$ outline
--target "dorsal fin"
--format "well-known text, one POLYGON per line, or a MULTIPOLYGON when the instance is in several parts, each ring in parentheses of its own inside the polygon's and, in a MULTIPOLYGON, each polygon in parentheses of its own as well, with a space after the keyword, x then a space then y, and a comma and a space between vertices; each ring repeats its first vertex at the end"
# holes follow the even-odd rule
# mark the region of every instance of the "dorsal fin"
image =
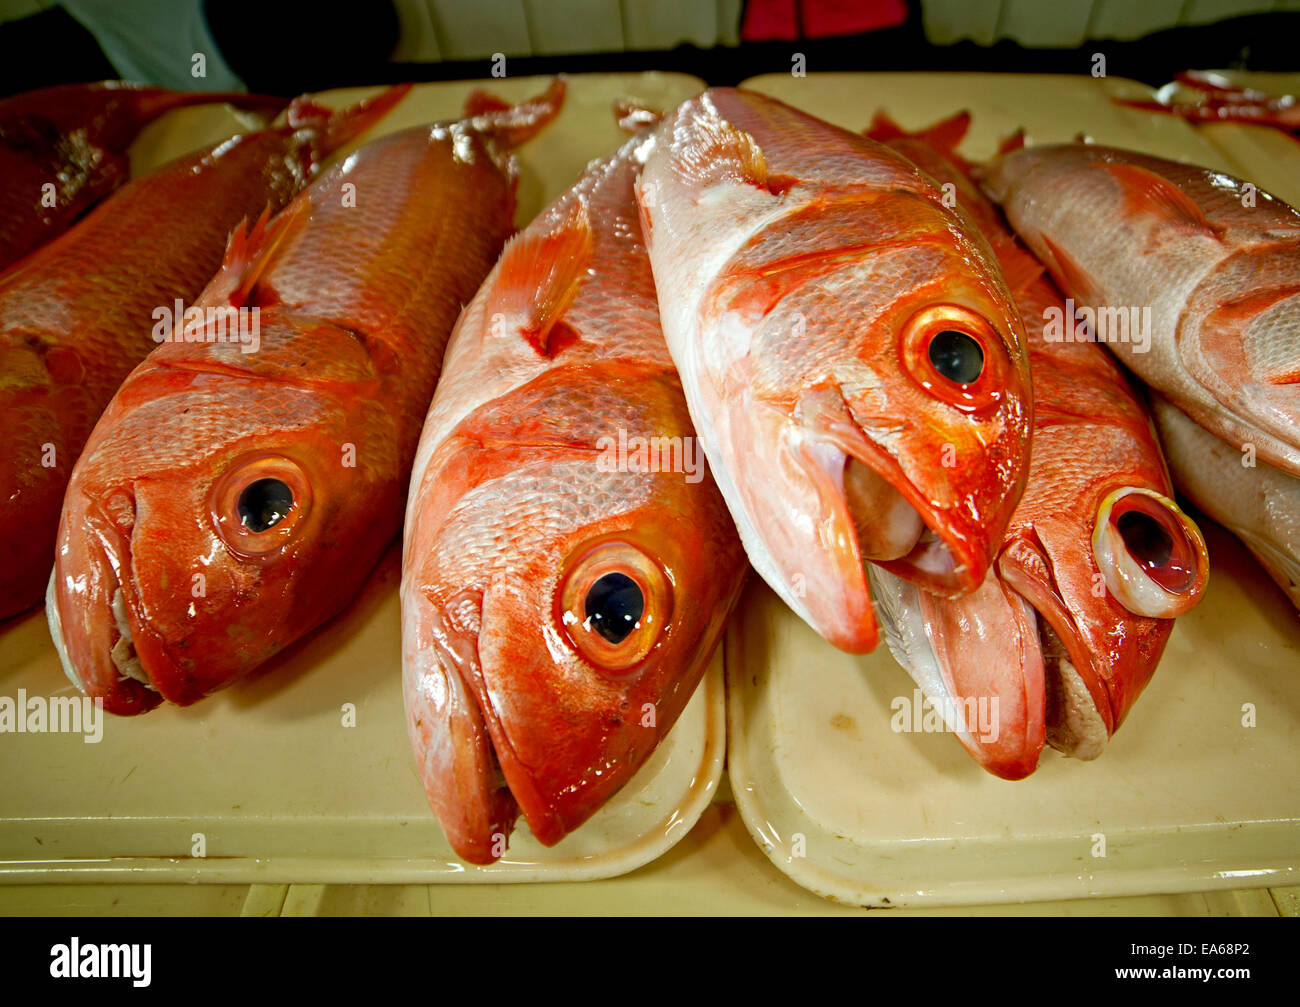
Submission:
POLYGON ((593 250, 593 236, 585 205, 580 199, 573 199, 564 217, 556 226, 543 230, 527 230, 511 239, 503 252, 486 308, 488 320, 502 315, 511 331, 517 329, 540 355, 550 357, 562 346, 552 344, 551 337, 554 327, 571 305, 590 264, 593 250))
POLYGON ((242 307, 250 300, 252 291, 273 257, 274 249, 308 216, 309 204, 306 199, 298 198, 271 220, 269 206, 259 217, 250 231, 246 217, 237 225, 231 235, 219 270, 202 295, 205 304, 218 304, 242 307))
POLYGON ((719 164, 735 165, 736 180, 779 196, 798 183, 798 179, 789 175, 769 173, 763 152, 751 135, 717 116, 706 116, 699 119, 695 124, 698 140, 683 151, 682 162, 687 173, 697 178, 717 177, 719 164))
POLYGON ((562 75, 554 78, 542 93, 519 103, 511 103, 482 90, 474 90, 467 100, 464 109, 465 117, 477 131, 491 138, 501 151, 508 151, 529 140, 540 132, 560 113, 566 94, 566 79, 562 75))
POLYGON ((877 110, 874 114, 870 124, 862 133, 868 138, 882 143, 910 135, 883 110, 877 110))
POLYGON ((999 156, 1011 153, 1026 148, 1026 131, 1022 128, 1018 128, 1016 131, 1003 138, 999 143, 997 150, 999 156))
POLYGON ((963 110, 915 132, 908 132, 882 110, 878 110, 873 117, 870 125, 862 134, 877 142, 888 144, 892 141, 902 139, 914 140, 923 143, 946 156, 964 170, 968 167, 969 163, 957 154, 956 149, 965 138, 969 130, 971 115, 968 110, 963 110))
POLYGON ((929 144, 945 151, 954 152, 967 135, 971 120, 971 113, 967 110, 962 110, 920 131, 917 136, 929 144))
POLYGON ((296 98, 290 105, 286 115, 287 123, 294 129, 315 129, 320 135, 318 142, 320 155, 324 156, 369 131, 393 109, 411 90, 412 84, 406 83, 388 87, 383 91, 346 108, 336 111, 320 104, 306 95, 296 98))
POLYGON ((1102 166, 1122 186, 1131 202, 1141 207, 1144 212, 1152 213, 1174 224, 1187 226, 1220 237, 1224 228, 1212 224, 1198 205, 1185 193, 1166 178, 1142 167, 1121 162, 1108 162, 1102 166))

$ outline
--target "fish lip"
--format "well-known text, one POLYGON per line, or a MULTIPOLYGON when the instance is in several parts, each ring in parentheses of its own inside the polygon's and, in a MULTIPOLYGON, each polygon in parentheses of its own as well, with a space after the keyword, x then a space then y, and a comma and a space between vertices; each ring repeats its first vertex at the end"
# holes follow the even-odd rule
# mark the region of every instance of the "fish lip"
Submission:
MULTIPOLYGON (((952 650, 938 646, 932 634, 935 623, 927 610, 934 602, 928 592, 887 572, 872 569, 871 577, 882 598, 880 622, 891 651, 930 703, 938 706, 946 726, 976 763, 992 775, 1010 781, 1024 779, 1036 770, 1041 757, 1044 731, 1041 706, 1036 711, 1032 699, 1026 705, 1024 743, 1014 746, 999 743, 1004 731, 999 718, 999 732, 991 738, 981 733, 976 723, 965 722, 963 705, 971 700, 980 701, 979 693, 959 695, 956 686, 960 661, 954 665, 952 650), (891 603, 896 596, 901 600, 895 610, 891 603)), ((1012 602, 1031 612, 1033 608, 1013 590, 1001 588, 1012 602)), ((938 599, 939 615, 947 604, 965 604, 963 599, 952 600, 938 599)), ((999 690, 988 695, 991 701, 1001 703, 1005 698, 999 690)), ((1026 679, 1026 691, 1032 694, 1035 690, 1033 681, 1026 679)), ((1036 637, 1033 645, 1041 654, 1041 648, 1036 637)))
MULTIPOLYGON (((990 563, 969 539, 954 530, 950 518, 938 509, 906 475, 897 461, 882 447, 870 438, 855 421, 850 425, 856 436, 845 436, 838 430, 828 432, 832 442, 849 457, 860 462, 889 484, 917 512, 930 535, 923 534, 907 555, 897 559, 871 562, 898 577, 941 596, 954 597, 975 590, 982 584, 990 563), (939 577, 918 566, 936 540, 944 546, 952 560, 952 569, 956 579, 939 577)), ((845 407, 852 417, 851 407, 845 399, 845 407)), ((854 529, 855 548, 858 538, 854 529)), ((846 497, 845 510, 849 511, 846 497)))
POLYGON ((1108 736, 1114 733, 1116 719, 1110 694, 1097 670, 1093 654, 1086 644, 1071 613, 1056 588, 1050 561, 1041 547, 1022 539, 1004 547, 997 559, 998 572, 1013 590, 1027 601, 1065 646, 1070 661, 1092 695, 1093 704, 1104 722, 1108 736), (1040 564, 1046 576, 1042 578, 1035 575, 1034 567, 1040 564))
MULTIPOLYGON (((485 728, 479 742, 492 762, 492 773, 475 776, 469 786, 483 813, 484 828, 491 829, 498 824, 508 838, 521 813, 535 839, 547 847, 555 844, 571 831, 513 752, 504 723, 494 705, 484 675, 478 630, 462 629, 433 596, 423 592, 422 603, 430 606, 423 610, 434 622, 432 637, 433 658, 446 675, 455 677, 467 702, 472 703, 485 728), (465 645, 465 653, 457 652, 455 640, 465 645)), ((446 831, 459 856, 473 863, 489 864, 501 858, 499 854, 482 852, 493 847, 494 833, 461 828, 446 831)), ((450 787, 439 788, 445 793, 455 792, 455 801, 463 806, 467 787, 452 779, 450 787)), ((476 602, 480 622, 485 598, 480 596, 476 602)), ((446 608, 455 609, 454 599, 446 608)))
POLYGON ((161 704, 164 697, 141 660, 140 667, 150 682, 146 683, 123 674, 110 654, 122 638, 117 617, 113 610, 115 598, 121 597, 132 639, 140 639, 142 623, 137 613, 138 602, 129 584, 124 584, 118 573, 124 556, 129 563, 130 546, 104 514, 96 512, 86 520, 91 539, 85 546, 89 564, 98 567, 105 576, 105 582, 89 602, 106 613, 105 621, 118 634, 112 642, 79 632, 69 639, 61 601, 63 595, 59 588, 60 566, 56 563, 47 592, 47 618, 66 676, 87 696, 103 699, 105 709, 117 715, 131 715, 146 712, 161 704))
POLYGON ((489 695, 481 661, 475 665, 474 681, 467 681, 459 668, 455 670, 476 706, 487 728, 487 745, 497 769, 504 781, 504 790, 517 813, 522 814, 534 838, 544 846, 554 846, 570 831, 557 811, 552 807, 523 764, 515 755, 510 744, 505 725, 494 706, 489 695))

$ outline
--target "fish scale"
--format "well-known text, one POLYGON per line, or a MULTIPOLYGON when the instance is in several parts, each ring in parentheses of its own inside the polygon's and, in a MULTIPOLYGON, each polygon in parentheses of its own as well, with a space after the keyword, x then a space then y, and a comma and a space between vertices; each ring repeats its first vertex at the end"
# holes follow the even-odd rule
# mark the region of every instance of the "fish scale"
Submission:
POLYGON ((408 729, 428 799, 457 855, 476 864, 495 861, 521 813, 537 840, 551 846, 592 816, 640 767, 677 718, 701 678, 743 581, 744 557, 717 489, 702 470, 696 478, 610 456, 607 446, 636 438, 666 437, 689 443, 693 435, 681 388, 659 329, 652 276, 640 234, 632 190, 643 137, 598 163, 511 242, 457 325, 421 439, 409 495, 403 555, 403 680, 408 729), (622 574, 643 602, 639 614, 620 639, 607 642, 592 625, 591 586, 604 580, 606 570, 622 574))
POLYGON ((680 106, 659 126, 638 190, 667 343, 680 373, 695 426, 754 567, 791 608, 832 644, 856 654, 872 650, 879 639, 863 562, 876 559, 907 579, 952 596, 975 590, 982 580, 1027 475, 1030 390, 1020 319, 985 241, 947 206, 936 183, 890 150, 761 95, 719 87, 680 106), (979 350, 978 374, 967 382, 938 372, 932 343, 944 331, 958 333, 966 358, 979 350))
POLYGON ((123 379, 158 344, 151 337, 159 309, 171 313, 178 299, 187 307, 218 267, 228 234, 240 220, 281 206, 306 183, 327 152, 367 128, 406 92, 395 88, 382 97, 331 118, 310 106, 297 106, 297 124, 236 137, 181 158, 123 186, 70 230, 0 275, 0 351, 6 375, 22 371, 26 379, 0 385, 0 416, 12 435, 0 464, 0 527, 25 527, 30 533, 0 538, 0 618, 39 602, 52 560, 59 510, 68 476, 96 420, 123 379), (46 464, 47 445, 53 447, 55 465, 46 464))
POLYGON ((1195 605, 1203 589, 1208 562, 1199 532, 1169 499, 1172 487, 1148 414, 1117 365, 1094 342, 1072 341, 1065 301, 966 174, 969 164, 926 138, 938 128, 910 137, 879 116, 873 130, 894 134, 886 141, 937 181, 953 185, 960 204, 984 230, 1008 278, 1026 325, 1029 360, 1035 387, 1033 447, 1025 492, 1012 516, 992 570, 978 592, 957 600, 935 597, 882 574, 873 576, 889 612, 891 650, 933 703, 996 709, 994 736, 978 736, 971 723, 948 724, 972 756, 992 774, 1015 780, 1033 773, 1045 743, 1085 760, 1099 755, 1151 677, 1173 627, 1172 616, 1195 605), (1097 526, 1105 528, 1114 493, 1131 490, 1154 494, 1168 513, 1171 551, 1193 554, 1196 580, 1161 601, 1169 608, 1159 616, 1118 595, 1101 570, 1097 526), (1060 341, 1049 337, 1047 323, 1053 312, 1061 323, 1060 341))
POLYGON ((1286 379, 1299 373, 1300 298, 1294 295, 1300 280, 1300 213, 1264 192, 1224 173, 1111 148, 1079 144, 1034 147, 1001 156, 981 172, 983 188, 1002 206, 1013 229, 1048 267, 1064 294, 1093 309, 1148 307, 1152 317, 1149 345, 1110 340, 1107 345, 1141 379, 1202 426, 1239 448, 1250 443, 1264 462, 1300 477, 1300 384, 1286 379))
POLYGON ((48 612, 70 678, 115 713, 141 713, 165 699, 185 706, 233 682, 346 607, 400 529, 403 496, 420 425, 459 306, 472 295, 513 226, 515 180, 503 135, 524 140, 551 121, 563 100, 559 82, 529 105, 475 117, 462 127, 410 128, 367 144, 324 173, 278 215, 234 233, 221 268, 196 303, 204 308, 257 312, 258 343, 214 340, 213 322, 154 351, 127 379, 95 428, 69 485, 48 612), (133 495, 137 518, 128 535, 102 521, 106 500, 125 488, 133 495), (202 593, 182 593, 167 585, 192 584, 202 574, 202 593), (354 183, 355 206, 343 202, 346 182, 354 183), (114 654, 126 640, 133 653, 125 662, 114 654), (532 128, 498 117, 517 112, 532 128))

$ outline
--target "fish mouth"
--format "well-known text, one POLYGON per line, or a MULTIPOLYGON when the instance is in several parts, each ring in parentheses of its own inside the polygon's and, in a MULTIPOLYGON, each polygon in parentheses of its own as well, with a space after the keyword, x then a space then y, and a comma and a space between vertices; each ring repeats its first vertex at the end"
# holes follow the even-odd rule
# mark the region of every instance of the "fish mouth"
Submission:
POLYGON ((52 638, 66 677, 90 698, 103 699, 105 709, 120 716, 144 713, 160 704, 165 697, 149 673, 135 646, 143 633, 136 597, 120 576, 122 556, 129 557, 129 547, 113 529, 89 519, 90 539, 79 546, 81 576, 74 577, 64 572, 64 556, 60 556, 47 588, 46 611, 52 638))
POLYGON ((882 631, 894 657, 907 670, 929 704, 972 757, 987 771, 1006 780, 1020 780, 1035 771, 1045 742, 1043 659, 1036 619, 1028 603, 991 574, 976 592, 957 600, 939 598, 876 567, 870 574, 877 598, 882 631))
POLYGON ((522 813, 534 837, 545 846, 554 845, 570 831, 513 750, 485 682, 480 661, 478 623, 481 618, 481 597, 474 593, 439 607, 422 597, 413 608, 413 618, 423 625, 415 654, 408 650, 404 664, 404 686, 409 726, 428 800, 456 854, 469 863, 488 866, 503 857, 516 821, 522 813))
POLYGON ((1096 667, 1089 647, 1057 590, 1047 558, 1034 544, 1020 539, 1002 550, 995 569, 976 593, 956 599, 944 599, 925 592, 880 569, 871 571, 883 633, 896 659, 903 665, 964 747, 988 772, 1010 781, 1025 778, 1036 769, 1044 744, 1085 762, 1101 755, 1116 725, 1110 694, 1096 667))
MULTIPOLYGON (((953 514, 931 499, 913 482, 887 448, 867 434, 858 423, 842 388, 832 394, 817 392, 805 395, 798 409, 812 439, 818 442, 817 465, 826 471, 814 474, 820 482, 829 482, 839 500, 832 505, 842 509, 841 518, 851 527, 858 563, 872 563, 910 583, 942 597, 955 597, 978 589, 989 569, 989 560, 974 537, 963 533, 953 514)), ((887 444, 891 434, 884 430, 877 438, 887 444)))
POLYGON ((1100 756, 1117 724, 1110 696, 1098 672, 1090 650, 1068 608, 1054 586, 1050 565, 1042 552, 1028 542, 1019 541, 1006 548, 998 558, 998 571, 1010 586, 1031 605, 1036 613, 1040 638, 1043 644, 1043 666, 1045 678, 1047 741, 1055 749, 1080 760, 1089 761, 1100 756))

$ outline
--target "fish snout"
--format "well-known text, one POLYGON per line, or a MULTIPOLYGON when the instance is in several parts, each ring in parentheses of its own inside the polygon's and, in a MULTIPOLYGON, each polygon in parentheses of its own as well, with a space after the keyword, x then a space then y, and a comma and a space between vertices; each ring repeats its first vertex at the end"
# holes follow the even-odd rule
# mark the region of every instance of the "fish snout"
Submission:
POLYGON ((145 671, 136 650, 141 622, 134 615, 136 601, 130 582, 130 529, 134 521, 134 503, 125 493, 113 493, 105 508, 86 507, 83 501, 73 501, 62 521, 55 567, 47 592, 47 614, 51 635, 68 679, 89 697, 104 700, 104 708, 120 716, 147 712, 164 700, 145 671))
POLYGON ((482 680, 476 627, 481 619, 481 596, 469 591, 446 605, 439 605, 420 588, 409 592, 403 584, 403 690, 408 729, 426 797, 456 854, 468 862, 487 866, 501 858, 520 810, 505 782, 476 691, 482 680))
POLYGON ((1198 603, 1208 578, 1209 565, 1206 545, 1197 525, 1169 498, 1150 489, 1125 486, 1108 494, 1099 508, 1092 537, 1093 554, 1109 591, 1125 608, 1137 615, 1167 619, 1183 614, 1198 603))

